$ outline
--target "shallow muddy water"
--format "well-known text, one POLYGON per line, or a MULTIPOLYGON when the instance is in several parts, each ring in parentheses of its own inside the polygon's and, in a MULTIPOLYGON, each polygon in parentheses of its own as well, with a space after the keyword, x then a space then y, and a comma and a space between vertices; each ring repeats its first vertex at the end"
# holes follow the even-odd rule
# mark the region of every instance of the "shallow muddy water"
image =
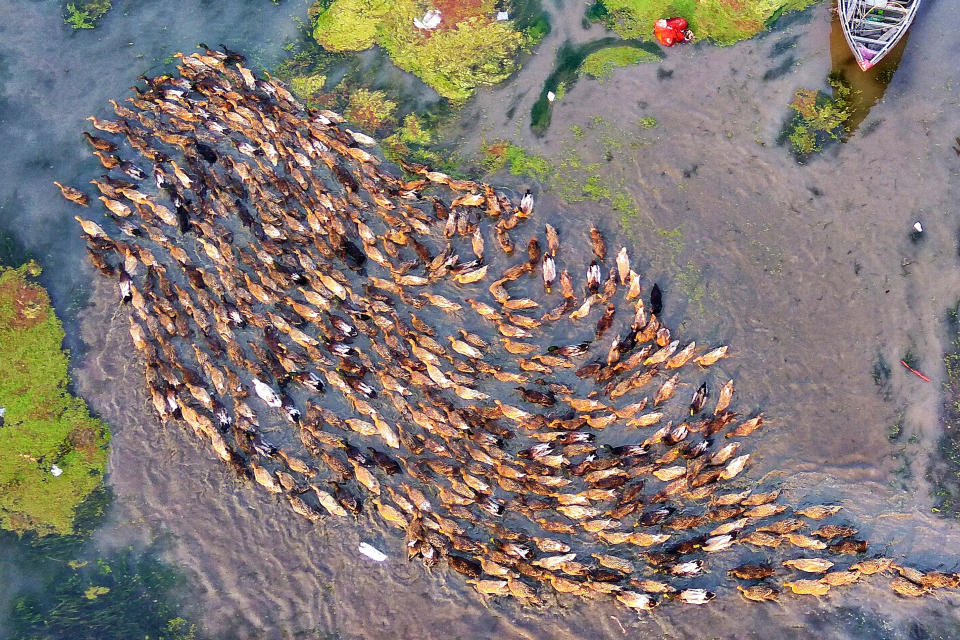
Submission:
MULTIPOLYGON (((520 72, 501 87, 482 91, 465 109, 455 136, 460 149, 478 149, 482 139, 505 138, 548 157, 574 152, 585 162, 602 161, 604 173, 637 202, 638 214, 624 219, 603 202, 564 203, 545 191, 528 228, 552 222, 564 237, 565 251, 587 251, 586 231, 592 223, 604 231, 610 248, 626 245, 649 279, 664 287, 666 318, 681 339, 729 343, 734 356, 722 362, 721 372, 736 379, 740 405, 770 416, 745 480, 782 483, 788 502, 838 501, 876 551, 925 569, 960 570, 960 525, 934 517, 924 472, 937 440, 945 312, 960 296, 956 211, 960 162, 948 144, 960 131, 960 70, 942 62, 956 47, 957 17, 946 2, 928 2, 918 17, 896 72, 853 136, 799 166, 776 142, 797 87, 824 88, 831 69, 831 20, 827 5, 816 6, 757 38, 722 50, 703 43, 669 50, 661 63, 619 69, 604 83, 584 77, 553 106, 550 127, 541 138, 530 132, 530 112, 564 42, 580 44, 606 36, 598 25, 584 30, 578 3, 550 6, 553 30, 520 72), (908 350, 933 382, 926 384, 896 364, 908 350), (884 389, 873 381, 874 363, 881 357, 893 370, 884 389), (905 437, 893 443, 887 435, 901 413, 905 437), (644 116, 657 119, 653 129, 636 124, 644 116), (919 238, 910 235, 916 220, 926 229, 919 238)), ((95 31, 70 34, 53 2, 17 3, 0 1, 0 131, 8 149, 0 158, 0 234, 13 238, 1 260, 32 253, 46 267, 43 279, 66 323, 76 389, 115 431, 109 478, 119 504, 97 539, 105 548, 133 539, 169 538, 167 558, 185 567, 204 631, 213 637, 620 638, 643 632, 671 638, 851 638, 956 637, 960 624, 954 594, 910 603, 894 596, 883 577, 818 598, 783 597, 780 604, 746 606, 727 585, 710 607, 665 607, 639 617, 605 601, 587 603, 561 598, 541 611, 498 601, 486 603, 442 564, 431 573, 402 560, 402 538, 365 514, 358 523, 307 524, 272 497, 239 484, 180 428, 158 426, 140 384, 142 374, 110 284, 90 270, 71 218, 75 213, 49 183, 100 174, 78 134, 88 114, 102 115, 140 72, 157 72, 171 52, 222 41, 267 67, 283 58, 282 44, 297 31, 291 15, 305 15, 305 2, 202 3, 164 1, 148 5, 120 2, 95 31), (377 565, 355 553, 358 541, 369 541, 391 557, 377 565)), ((502 176, 506 187, 525 188, 514 176, 502 176)))

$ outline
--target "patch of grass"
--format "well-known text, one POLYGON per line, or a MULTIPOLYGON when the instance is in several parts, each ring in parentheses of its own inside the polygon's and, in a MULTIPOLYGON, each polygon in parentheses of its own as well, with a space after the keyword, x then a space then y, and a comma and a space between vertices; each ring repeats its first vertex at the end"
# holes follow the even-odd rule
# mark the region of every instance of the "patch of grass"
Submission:
POLYGON ((623 38, 640 38, 652 40, 653 23, 660 18, 679 16, 686 18, 698 39, 709 40, 718 45, 727 45, 756 36, 784 13, 804 9, 816 0, 756 0, 742 1, 720 0, 599 0, 587 10, 587 18, 603 23, 623 38))
POLYGON ((638 123, 641 127, 645 129, 650 129, 655 128, 660 125, 658 121, 655 117, 649 116, 639 119, 638 123))
POLYGON ((107 457, 109 432, 106 426, 90 416, 84 402, 68 393, 67 354, 60 349, 65 334, 45 292, 40 286, 28 281, 28 277, 39 274, 39 268, 32 262, 18 269, 3 268, 0 272, 0 380, 0 406, 5 409, 3 425, 0 429, 0 527, 19 533, 33 531, 40 535, 69 533, 73 530, 76 507, 101 483, 107 457), (55 467, 63 472, 54 477, 55 467))
POLYGON ((789 106, 796 113, 784 129, 783 136, 789 142, 794 153, 798 160, 803 161, 811 155, 822 150, 824 144, 830 141, 840 141, 845 124, 853 113, 849 103, 850 87, 835 77, 827 80, 834 90, 832 98, 820 90, 804 89, 797 89, 789 106))
POLYGON ((618 67, 634 65, 643 62, 658 62, 661 57, 640 48, 629 46, 617 46, 599 50, 588 55, 580 65, 580 73, 594 77, 602 82, 610 77, 614 70, 618 67))
POLYGON ((419 30, 414 24, 414 19, 422 17, 426 6, 415 0, 335 0, 314 12, 313 36, 324 49, 336 52, 362 51, 376 44, 382 47, 398 67, 414 74, 444 97, 456 103, 461 103, 471 96, 478 87, 494 85, 509 77, 517 68, 516 58, 521 51, 532 46, 541 39, 550 28, 542 16, 537 19, 527 19, 526 30, 519 29, 511 20, 497 22, 494 0, 476 0, 472 2, 438 2, 435 7, 441 10, 441 24, 437 29, 430 31, 419 30))

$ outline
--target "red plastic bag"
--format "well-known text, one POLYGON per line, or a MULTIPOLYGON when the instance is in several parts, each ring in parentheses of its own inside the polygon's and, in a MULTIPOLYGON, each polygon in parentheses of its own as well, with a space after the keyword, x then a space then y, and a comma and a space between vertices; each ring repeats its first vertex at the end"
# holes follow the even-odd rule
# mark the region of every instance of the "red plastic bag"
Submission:
POLYGON ((676 17, 668 19, 660 19, 655 22, 654 27, 654 34, 656 38, 663 46, 670 47, 677 43, 685 42, 692 35, 688 30, 688 22, 683 17, 676 17))
POLYGON ((688 23, 686 19, 682 17, 675 17, 666 20, 666 26, 671 28, 682 33, 688 29, 688 23))

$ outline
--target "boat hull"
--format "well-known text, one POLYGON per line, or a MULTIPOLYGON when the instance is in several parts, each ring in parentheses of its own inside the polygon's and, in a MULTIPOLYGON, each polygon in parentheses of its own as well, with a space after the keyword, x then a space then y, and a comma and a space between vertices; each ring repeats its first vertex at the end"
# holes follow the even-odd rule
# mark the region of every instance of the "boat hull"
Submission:
POLYGON ((888 53, 893 49, 906 32, 917 13, 921 0, 838 0, 838 11, 846 41, 861 69, 865 71, 876 65, 888 53))

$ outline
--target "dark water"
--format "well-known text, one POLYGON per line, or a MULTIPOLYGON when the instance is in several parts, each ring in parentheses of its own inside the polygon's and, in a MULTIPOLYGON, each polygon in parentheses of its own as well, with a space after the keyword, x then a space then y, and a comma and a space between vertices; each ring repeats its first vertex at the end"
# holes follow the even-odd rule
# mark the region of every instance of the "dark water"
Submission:
POLYGON ((910 40, 911 29, 879 63, 866 72, 861 71, 844 37, 840 20, 838 15, 834 15, 831 23, 830 46, 833 73, 849 86, 852 91, 851 98, 852 114, 845 124, 849 132, 853 133, 868 116, 871 108, 879 101, 883 99, 887 86, 891 81, 910 40))
MULTIPOLYGON (((468 104, 452 140, 465 152, 502 137, 549 157, 574 151, 586 162, 601 161, 605 178, 621 185, 637 203, 637 216, 623 220, 604 203, 565 204, 547 194, 530 226, 550 221, 563 232, 598 225, 612 248, 624 244, 666 293, 668 322, 682 338, 730 343, 733 354, 721 371, 737 380, 741 405, 772 416, 748 479, 782 482, 788 501, 836 500, 848 511, 874 549, 925 569, 958 570, 959 525, 935 517, 924 472, 937 440, 945 312, 960 296, 955 209, 960 181, 960 164, 948 144, 960 131, 958 67, 947 64, 960 22, 948 2, 929 2, 915 22, 898 69, 854 136, 800 167, 775 142, 795 89, 822 86, 831 70, 829 7, 814 7, 799 21, 763 37, 720 50, 703 44, 669 50, 662 64, 622 68, 603 84, 585 77, 554 106, 548 135, 536 140, 529 131, 529 115, 562 43, 582 44, 602 34, 581 27, 582 5, 549 6, 553 30, 517 76, 468 104), (895 364, 909 349, 933 383, 924 383, 895 364), (886 395, 871 378, 878 357, 893 364, 886 395), (900 413, 905 437, 894 444, 887 436, 900 413), (641 116, 655 116, 659 126, 646 130, 635 123, 641 116), (927 231, 917 241, 909 233, 918 219, 927 231), (571 135, 573 125, 589 130, 584 140, 571 135)), ((784 598, 780 605, 747 606, 727 589, 707 608, 666 607, 640 618, 606 602, 580 603, 562 598, 544 610, 522 609, 511 603, 485 602, 443 567, 430 573, 401 561, 402 539, 373 520, 308 526, 271 497, 237 484, 179 428, 160 429, 149 412, 123 318, 114 321, 114 292, 86 266, 70 209, 49 183, 100 174, 78 134, 88 113, 105 114, 107 97, 123 95, 138 73, 160 71, 166 55, 202 40, 244 50, 264 66, 279 61, 307 3, 118 3, 96 31, 70 34, 54 2, 23 3, 1 0, 0 5, 0 133, 8 146, 0 161, 0 231, 13 239, 3 246, 36 255, 46 267, 44 279, 71 335, 77 389, 115 429, 109 477, 118 501, 110 522, 95 538, 104 547, 163 535, 169 542, 166 559, 185 568, 203 626, 213 637, 621 638, 643 633, 672 638, 874 638, 957 637, 960 622, 952 595, 908 603, 895 597, 882 577, 823 598, 784 598), (391 556, 383 565, 369 562, 354 551, 363 539, 391 556)))

